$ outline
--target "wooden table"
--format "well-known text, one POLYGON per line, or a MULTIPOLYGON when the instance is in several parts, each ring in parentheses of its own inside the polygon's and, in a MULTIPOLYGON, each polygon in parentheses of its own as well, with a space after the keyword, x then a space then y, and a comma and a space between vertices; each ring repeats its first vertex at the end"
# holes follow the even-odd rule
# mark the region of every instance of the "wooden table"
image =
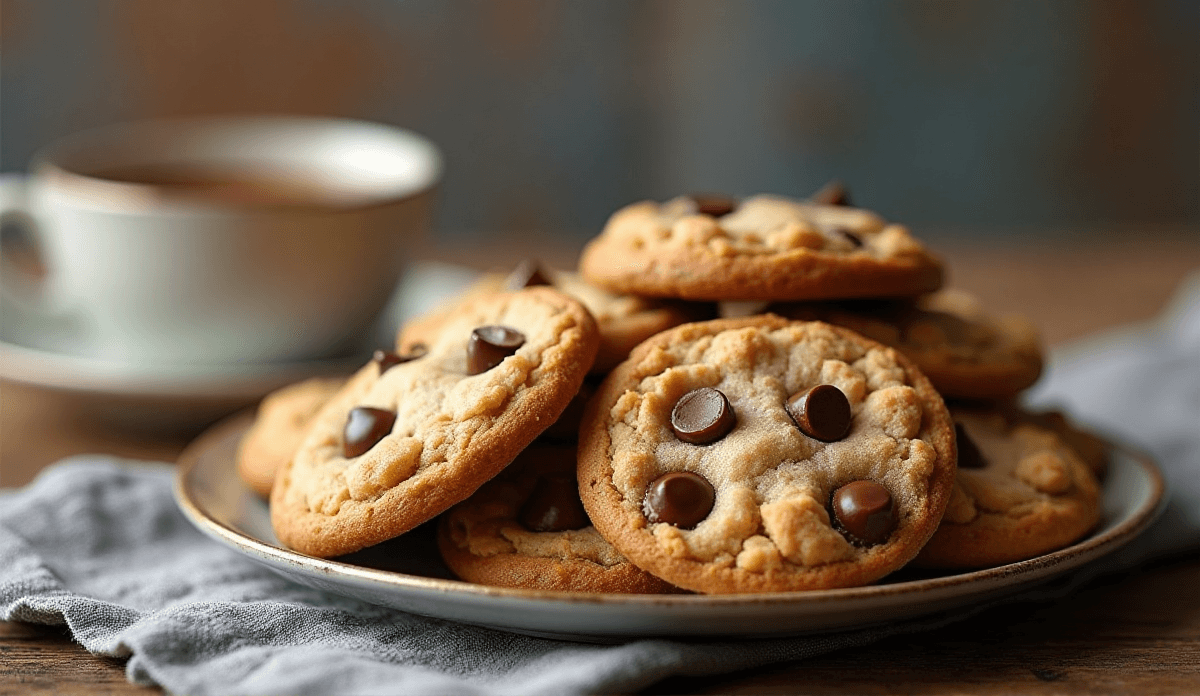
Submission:
MULTIPOLYGON (((716 677, 667 679, 646 690, 652 694, 695 693, 1200 693, 1200 557, 1192 556, 1158 563, 1134 573, 1101 579, 1064 600, 1042 605, 1028 604, 997 608, 945 628, 794 663, 716 677)), ((994 311, 1021 311, 1032 318, 1051 347, 1109 328, 1149 319, 1158 314, 1184 277, 1200 269, 1200 242, 1193 233, 1150 239, 1089 239, 1051 245, 1034 241, 997 248, 939 246, 948 263, 952 285, 974 292, 994 311)), ((0 484, 22 486, 46 465, 68 454, 96 451, 172 462, 193 433, 134 433, 101 425, 62 396, 7 382, 0 384, 0 484)), ((127 684, 122 661, 91 656, 62 628, 0 622, 0 693, 138 693, 158 691, 127 684)), ((516 260, 511 251, 478 255, 504 264, 516 260)))

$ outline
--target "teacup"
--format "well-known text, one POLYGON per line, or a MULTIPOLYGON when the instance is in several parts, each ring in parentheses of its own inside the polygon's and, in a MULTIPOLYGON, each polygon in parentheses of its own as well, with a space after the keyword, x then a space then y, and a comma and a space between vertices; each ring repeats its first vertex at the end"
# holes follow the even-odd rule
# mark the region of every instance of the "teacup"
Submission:
POLYGON ((74 321, 81 329, 76 354, 116 361, 171 363, 242 363, 321 358, 337 354, 367 334, 400 280, 407 250, 420 243, 428 229, 433 192, 442 172, 438 148, 417 134, 386 125, 340 119, 262 116, 146 121, 87 131, 57 142, 35 156, 29 177, 8 177, 2 184, 4 229, 0 279, 6 301, 37 322, 74 321))

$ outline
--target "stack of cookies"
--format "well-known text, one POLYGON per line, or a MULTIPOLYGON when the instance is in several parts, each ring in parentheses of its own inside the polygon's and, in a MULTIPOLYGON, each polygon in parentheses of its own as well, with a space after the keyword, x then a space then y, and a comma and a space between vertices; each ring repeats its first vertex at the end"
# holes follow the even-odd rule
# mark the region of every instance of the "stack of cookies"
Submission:
POLYGON ((804 201, 763 195, 737 200, 706 195, 640 203, 619 210, 584 251, 577 271, 554 270, 528 262, 509 272, 487 274, 451 304, 405 325, 393 350, 383 351, 347 381, 296 384, 266 399, 239 452, 239 472, 248 485, 270 498, 271 520, 282 543, 318 558, 346 554, 400 535, 438 517, 438 544, 447 566, 463 580, 501 586, 596 592, 774 592, 858 586, 871 583, 909 564, 939 570, 989 567, 1040 555, 1079 540, 1098 523, 1105 446, 1058 415, 1026 413, 1015 399, 1040 376, 1042 359, 1035 330, 1020 317, 994 317, 967 295, 942 289, 943 265, 904 228, 851 205, 836 185, 804 201))

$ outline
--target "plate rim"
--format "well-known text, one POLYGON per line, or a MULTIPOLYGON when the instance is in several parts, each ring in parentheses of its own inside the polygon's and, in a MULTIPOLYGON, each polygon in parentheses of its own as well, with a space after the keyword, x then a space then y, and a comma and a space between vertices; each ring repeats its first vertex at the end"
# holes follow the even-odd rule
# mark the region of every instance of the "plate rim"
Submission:
POLYGON ((1041 578, 1040 572, 1080 555, 1090 555, 1105 547, 1119 548, 1145 530, 1158 516, 1165 505, 1166 480, 1151 456, 1118 443, 1108 443, 1139 466, 1149 478, 1151 493, 1116 526, 1064 548, 1034 558, 990 568, 930 578, 859 587, 766 593, 722 594, 625 594, 543 590, 489 586, 458 580, 425 577, 313 557, 265 542, 227 526, 209 515, 190 497, 186 481, 211 447, 245 428, 254 420, 253 408, 223 419, 193 440, 179 457, 173 484, 175 502, 191 523, 207 536, 274 566, 289 566, 306 571, 419 592, 497 598, 508 600, 639 607, 734 607, 742 605, 813 605, 859 599, 868 600, 908 594, 919 595, 972 583, 982 585, 1028 575, 1031 582, 1041 578))

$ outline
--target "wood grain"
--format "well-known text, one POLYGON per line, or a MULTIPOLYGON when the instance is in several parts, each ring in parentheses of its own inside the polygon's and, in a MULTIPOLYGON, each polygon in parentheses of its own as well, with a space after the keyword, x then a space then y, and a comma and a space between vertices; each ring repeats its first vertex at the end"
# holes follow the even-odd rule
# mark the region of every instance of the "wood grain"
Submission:
POLYGON ((1200 599, 1194 591, 1200 581, 1200 560, 1194 557, 1119 578, 1102 580, 1064 600, 1049 604, 1023 604, 995 608, 961 623, 923 634, 891 638, 861 649, 848 650, 774 668, 711 678, 671 678, 647 690, 650 694, 895 694, 972 693, 1086 694, 1093 693, 1182 694, 1200 692, 1200 599))
POLYGON ((125 660, 95 657, 72 640, 66 627, 45 626, 12 622, 0 622, 0 694, 137 694, 162 693, 159 688, 135 686, 127 681, 124 670, 125 660))

